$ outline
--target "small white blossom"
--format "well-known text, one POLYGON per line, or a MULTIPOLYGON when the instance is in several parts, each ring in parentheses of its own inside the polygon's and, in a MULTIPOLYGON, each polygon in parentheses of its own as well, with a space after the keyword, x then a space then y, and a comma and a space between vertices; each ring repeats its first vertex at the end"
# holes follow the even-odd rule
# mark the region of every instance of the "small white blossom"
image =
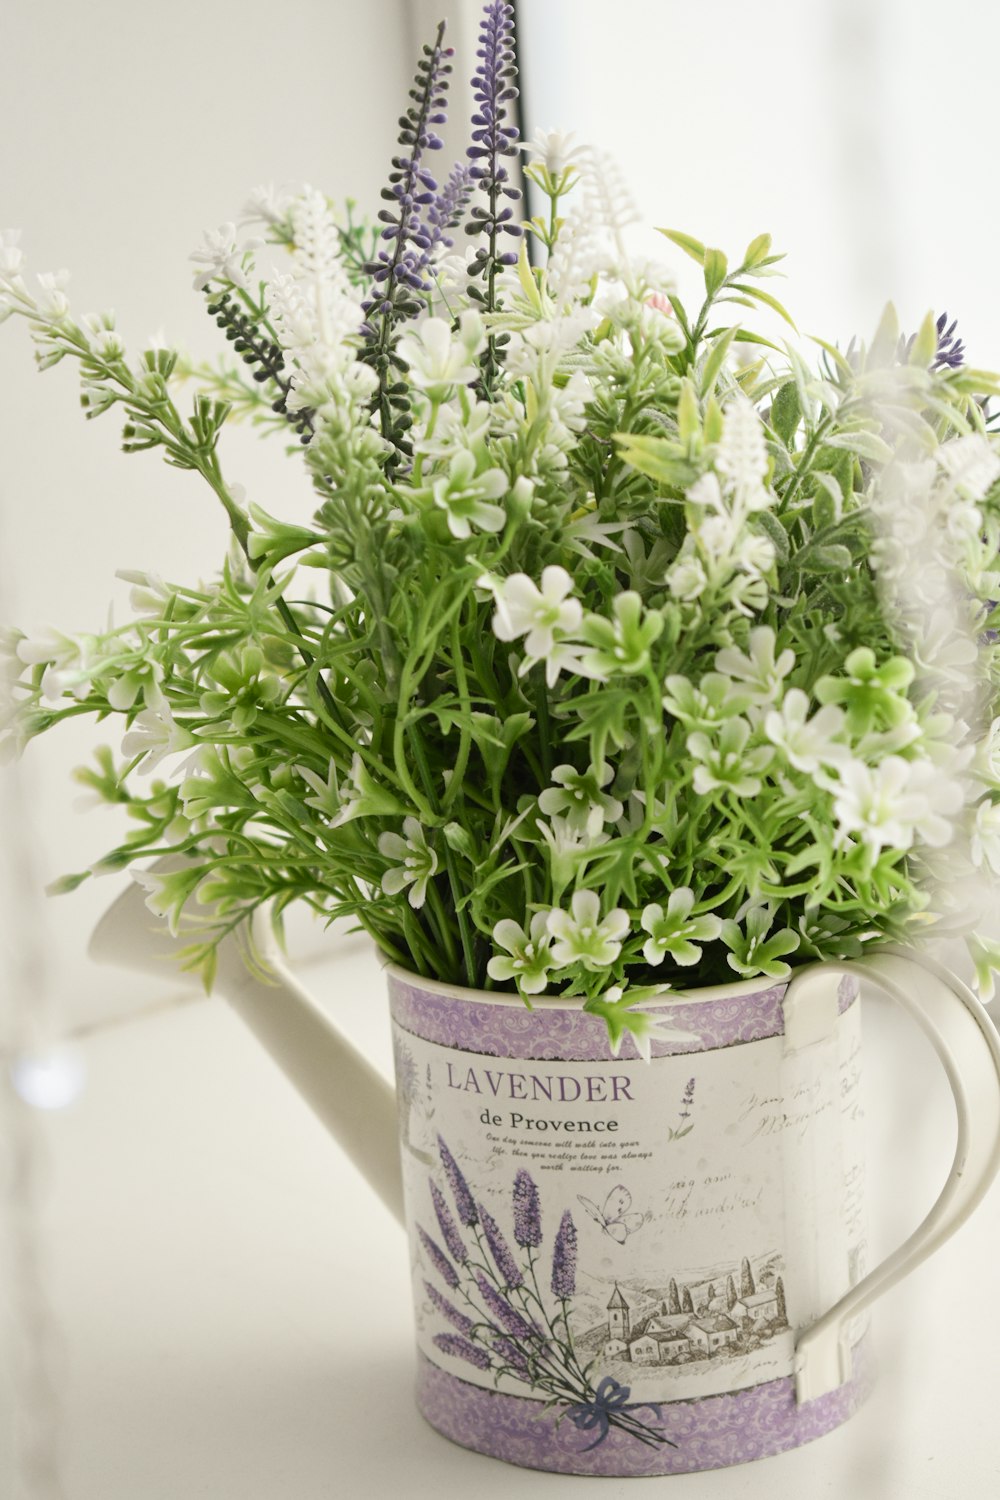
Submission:
POLYGON ((257 247, 262 241, 253 239, 238 243, 236 226, 228 221, 214 231, 204 230, 204 244, 189 255, 189 260, 199 268, 194 277, 194 288, 199 291, 203 290, 214 280, 227 280, 237 287, 246 290, 249 284, 243 266, 244 253, 257 247))
POLYGON ((708 585, 708 578, 703 565, 698 558, 689 554, 681 554, 666 575, 667 586, 672 596, 681 602, 693 602, 699 598, 708 585))
POLYGON ((473 527, 489 532, 498 532, 504 528, 506 513, 503 507, 495 503, 510 491, 510 483, 504 471, 495 467, 478 474, 476 456, 468 450, 460 450, 451 457, 448 473, 431 480, 430 491, 434 506, 444 511, 449 530, 455 538, 466 539, 471 536, 473 527))
POLYGON ((982 500, 1000 475, 1000 457, 984 436, 975 432, 943 443, 936 451, 935 457, 947 479, 949 492, 973 504, 982 500))
POLYGON ((553 910, 547 916, 548 931, 553 938, 552 957, 555 966, 564 967, 580 961, 587 970, 596 971, 615 962, 619 955, 622 941, 629 931, 629 915, 621 908, 612 909, 602 920, 600 897, 594 892, 584 890, 573 893, 571 911, 553 910))
POLYGON ((471 385, 479 376, 478 357, 486 346, 486 336, 481 317, 474 311, 462 313, 457 334, 453 334, 450 322, 438 317, 427 317, 415 326, 414 331, 400 338, 397 348, 400 356, 409 367, 408 379, 413 386, 424 391, 434 401, 443 401, 455 385, 471 385))
POLYGON ((546 789, 539 796, 539 808, 548 815, 565 815, 570 825, 579 830, 595 834, 599 833, 605 822, 614 823, 623 815, 623 804, 617 799, 601 790, 614 779, 614 769, 605 762, 601 763, 582 772, 567 764, 556 766, 552 772, 552 780, 556 785, 546 789))
POLYGON ((403 836, 390 832, 381 833, 378 842, 379 853, 400 863, 384 872, 381 884, 384 894, 397 895, 409 885, 408 902, 415 909, 421 908, 425 902, 428 881, 438 870, 437 854, 427 845, 422 825, 416 818, 406 817, 403 826, 403 836))
POLYGON ((809 774, 815 773, 821 765, 831 766, 849 758, 847 746, 837 738, 844 732, 845 715, 839 707, 829 704, 821 708, 809 719, 809 698, 801 689, 793 688, 788 690, 779 709, 769 711, 764 720, 764 729, 768 739, 780 749, 790 764, 800 771, 809 774))
POLYGON ((700 730, 687 737, 687 749, 697 762, 692 779, 694 790, 703 796, 715 790, 723 790, 740 797, 753 797, 761 790, 761 784, 758 775, 772 759, 773 751, 770 746, 758 746, 750 750, 746 748, 752 727, 741 716, 725 720, 716 740, 700 730))
POLYGON ((532 916, 528 933, 513 919, 503 919, 493 927, 493 941, 506 950, 509 956, 497 955, 488 961, 487 971, 491 978, 504 982, 515 979, 521 992, 531 995, 540 994, 546 989, 548 972, 552 966, 548 925, 548 911, 539 911, 532 916))
POLYGON ((733 397, 726 407, 723 431, 715 461, 715 470, 750 509, 766 508, 771 500, 762 486, 768 469, 768 458, 762 425, 754 407, 744 395, 733 397))
POLYGON ((139 768, 140 774, 149 775, 166 756, 188 749, 197 744, 196 738, 184 726, 177 724, 166 700, 160 696, 156 702, 140 711, 121 741, 122 754, 128 758, 144 756, 139 768))
POLYGON ((744 653, 733 647, 727 647, 717 653, 715 663, 718 672, 745 685, 754 704, 761 705, 772 703, 780 690, 782 682, 795 665, 795 654, 790 648, 785 650, 775 659, 776 636, 770 626, 758 626, 750 631, 749 653, 744 653))
POLYGON ((702 950, 697 943, 716 940, 721 932, 721 921, 716 915, 707 914, 692 918, 691 913, 694 902, 694 892, 688 887, 678 887, 670 893, 666 911, 657 903, 647 905, 642 912, 641 926, 650 935, 643 947, 643 953, 649 965, 658 966, 668 953, 679 966, 691 966, 701 958, 702 950))
POLYGON ((830 781, 840 836, 856 836, 877 854, 883 847, 906 852, 918 837, 937 848, 948 842, 952 833, 951 819, 962 804, 961 787, 942 776, 930 762, 907 761, 897 756, 889 756, 874 768, 852 758, 836 768, 835 780, 830 781))
POLYGON ((37 278, 40 293, 36 300, 37 309, 44 318, 52 322, 59 322, 68 315, 70 304, 64 292, 69 280, 69 273, 66 269, 53 273, 39 273, 37 278))
POLYGON ((256 223, 263 223, 271 226, 279 224, 287 219, 293 203, 301 190, 293 186, 283 186, 277 187, 272 183, 260 185, 253 190, 243 206, 240 226, 256 223))
POLYGON ((493 629, 499 640, 511 641, 525 635, 526 658, 521 668, 521 676, 536 662, 545 660, 548 686, 553 686, 561 670, 575 670, 578 663, 578 651, 567 645, 564 638, 576 631, 582 622, 582 609, 578 600, 568 597, 573 591, 573 580, 563 567, 551 564, 542 571, 540 589, 526 574, 518 573, 498 582, 486 577, 482 582, 493 588, 496 601, 493 629))
POLYGON ((521 149, 537 158, 539 162, 552 176, 557 177, 569 166, 573 166, 586 148, 576 143, 574 132, 568 132, 560 129, 540 130, 535 131, 531 140, 523 145, 521 149))

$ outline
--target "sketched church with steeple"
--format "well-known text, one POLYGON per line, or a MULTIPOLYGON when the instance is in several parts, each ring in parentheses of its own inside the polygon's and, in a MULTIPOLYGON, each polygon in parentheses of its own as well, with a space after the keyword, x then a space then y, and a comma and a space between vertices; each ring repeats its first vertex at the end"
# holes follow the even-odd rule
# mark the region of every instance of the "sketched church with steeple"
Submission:
POLYGON ((607 1305, 609 1338, 628 1341, 630 1330, 630 1307, 623 1295, 616 1281, 614 1291, 607 1305))

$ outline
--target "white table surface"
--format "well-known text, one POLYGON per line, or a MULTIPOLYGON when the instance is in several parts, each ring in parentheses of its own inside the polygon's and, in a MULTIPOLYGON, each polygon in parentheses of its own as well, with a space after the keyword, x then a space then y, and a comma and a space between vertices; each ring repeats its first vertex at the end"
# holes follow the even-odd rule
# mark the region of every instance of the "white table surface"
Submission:
MULTIPOLYGON (((406 1250, 400 1230, 221 1000, 194 997, 164 1009, 143 1009, 145 982, 137 978, 131 1018, 94 1032, 81 1043, 88 1070, 86 1091, 72 1108, 44 1119, 50 1187, 45 1218, 53 1305, 65 1341, 66 1500, 337 1500, 341 1497, 555 1497, 664 1493, 671 1500, 813 1500, 987 1500, 1000 1494, 1000 1187, 950 1244, 877 1308, 873 1334, 882 1377, 875 1396, 847 1426, 802 1449, 741 1468, 664 1479, 595 1481, 516 1470, 451 1445, 423 1423, 412 1403, 414 1363, 406 1250)), ((954 1138, 946 1091, 920 1034, 876 1000, 865 1002, 867 1092, 872 1140, 871 1196, 876 1248, 889 1249, 925 1211, 945 1173, 954 1138)), ((309 974, 309 982, 387 1067, 388 1023, 377 965, 359 940, 349 940, 309 974)))

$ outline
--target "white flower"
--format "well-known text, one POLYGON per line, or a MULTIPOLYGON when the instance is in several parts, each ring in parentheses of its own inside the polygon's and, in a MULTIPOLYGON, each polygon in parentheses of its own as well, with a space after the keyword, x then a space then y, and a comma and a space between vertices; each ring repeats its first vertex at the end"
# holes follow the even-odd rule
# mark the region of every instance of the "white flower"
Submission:
POLYGON ((548 931, 555 940, 552 947, 552 958, 555 965, 564 967, 580 961, 587 970, 595 971, 614 963, 620 954, 621 944, 629 929, 628 915, 623 909, 615 908, 601 919, 599 895, 583 889, 573 894, 570 913, 560 910, 552 910, 547 917, 548 931))
POLYGON ((540 163, 552 176, 557 177, 569 166, 573 165, 586 148, 575 143, 575 133, 559 129, 543 130, 539 129, 535 131, 531 141, 524 143, 521 149, 539 159, 540 163))
POLYGON ((493 589, 497 605, 492 624, 499 640, 511 641, 525 635, 526 658, 520 670, 522 676, 537 661, 545 660, 548 686, 553 686, 561 670, 574 670, 578 662, 578 653, 564 643, 564 639, 578 629, 582 620, 582 609, 578 600, 567 597, 573 590, 573 580, 564 568, 552 564, 542 571, 540 589, 525 573, 514 574, 499 582, 486 578, 482 581, 493 589))
POLYGON ((164 757, 188 749, 197 744, 195 736, 175 721, 167 701, 160 696, 155 705, 144 708, 136 717, 121 741, 122 754, 128 758, 143 755, 140 774, 150 774, 164 757))
POLYGON ((69 280, 69 273, 66 269, 55 273, 39 273, 37 279, 41 290, 36 303, 38 310, 43 317, 52 322, 59 322, 69 314, 69 302, 64 290, 69 280))
POLYGON ((409 885, 408 900, 412 908, 419 909, 425 903, 428 880, 435 874, 438 867, 437 855, 426 843, 423 827, 416 818, 406 817, 403 826, 403 836, 390 832, 381 833, 378 842, 379 852, 388 858, 401 862, 383 873, 381 885, 384 894, 397 895, 409 885))
POLYGON ((660 904, 648 904, 642 912, 641 925, 650 936, 643 947, 643 953, 649 965, 658 966, 668 952, 679 966, 691 966, 701 958, 702 950, 696 943, 715 940, 721 932, 721 920, 716 916, 708 914, 696 917, 690 915, 694 902, 694 892, 688 887, 678 887, 670 893, 666 913, 660 904))
POLYGON ((502 982, 514 979, 523 994, 541 994, 547 986, 547 974, 552 965, 548 927, 548 911, 539 911, 532 916, 528 935, 513 919, 503 919, 496 924, 492 934, 495 943, 507 950, 508 957, 497 955, 489 960, 487 970, 490 977, 502 982))
POLYGON ((23 253, 20 247, 21 230, 15 229, 0 230, 0 278, 10 283, 19 278, 23 262, 23 253))
POLYGON ((68 692, 81 701, 90 691, 90 673, 98 656, 98 640, 95 636, 67 637, 56 631, 49 631, 47 636, 34 639, 21 637, 14 648, 18 660, 27 665, 46 664, 41 684, 43 696, 51 702, 68 692))
POLYGON ((424 318, 411 333, 400 338, 397 348, 400 356, 409 367, 408 381, 415 387, 425 391, 433 401, 442 401, 454 386, 472 384, 479 376, 478 356, 486 346, 486 337, 481 318, 474 310, 462 313, 457 338, 452 332, 450 321, 435 317, 424 318))
POLYGON ((962 794, 960 786, 945 777, 929 762, 909 762, 897 756, 889 756, 876 767, 870 767, 853 758, 836 768, 836 779, 828 783, 834 795, 834 811, 841 836, 856 836, 877 854, 883 847, 906 852, 918 837, 934 846, 943 846, 951 837, 952 825, 949 820, 961 805, 962 794))
POLYGON ((700 597, 707 586, 708 579, 703 565, 695 556, 681 554, 666 575, 667 586, 672 596, 682 602, 692 602, 700 597))
POLYGON ((255 223, 263 223, 272 226, 283 222, 288 216, 294 200, 299 195, 299 190, 291 186, 276 187, 273 183, 258 185, 252 192, 243 207, 240 226, 255 223))
POLYGON ((196 274, 194 280, 194 290, 204 290, 213 280, 227 280, 237 287, 247 289, 248 283, 243 267, 243 258, 246 251, 257 247, 261 242, 257 239, 246 240, 242 245, 237 241, 236 225, 227 221, 215 231, 204 230, 204 245, 190 254, 189 260, 201 269, 196 274))
POLYGON ((623 815, 623 803, 601 790, 613 780, 615 770, 604 761, 596 765, 581 773, 569 764, 558 765, 552 772, 552 781, 557 784, 543 791, 538 799, 540 809, 549 816, 564 814, 571 827, 597 835, 605 822, 614 823, 623 815))
POLYGON ((843 732, 845 721, 844 712, 837 705, 829 704, 821 708, 808 720, 809 698, 801 689, 791 688, 786 693, 780 709, 768 712, 764 720, 764 729, 767 736, 783 753, 792 766, 808 775, 816 772, 821 765, 833 765, 849 758, 849 750, 835 738, 843 732))
POLYGON ((487 532, 498 532, 503 529, 507 515, 503 507, 493 503, 508 493, 511 485, 504 471, 493 467, 477 474, 477 459, 469 450, 460 450, 452 456, 447 474, 432 480, 430 490, 434 506, 444 511, 451 534, 460 539, 468 539, 474 526, 487 532))
POLYGON ((985 800, 976 807, 975 821, 970 840, 972 861, 977 868, 987 865, 994 875, 1000 875, 1000 804, 985 800))
POLYGON ((774 701, 784 679, 795 665, 795 655, 791 649, 786 649, 775 659, 775 633, 770 626, 759 626, 750 631, 749 652, 745 654, 732 647, 725 648, 716 654, 715 663, 718 672, 745 684, 753 703, 763 705, 774 701))
POLYGON ((739 797, 753 797, 761 790, 761 783, 756 774, 767 766, 774 754, 770 746, 760 746, 747 751, 746 746, 752 727, 740 716, 724 721, 716 741, 700 730, 687 737, 687 750, 699 763, 694 770, 692 781, 696 792, 705 795, 716 789, 728 791, 739 797))

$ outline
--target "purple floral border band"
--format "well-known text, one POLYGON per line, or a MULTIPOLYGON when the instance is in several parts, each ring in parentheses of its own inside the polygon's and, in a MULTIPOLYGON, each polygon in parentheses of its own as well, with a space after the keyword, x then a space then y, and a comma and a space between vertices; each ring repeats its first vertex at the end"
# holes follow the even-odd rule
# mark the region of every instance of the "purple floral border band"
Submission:
POLYGON ((864 1340, 854 1348, 852 1380, 816 1401, 797 1405, 793 1377, 779 1378, 742 1391, 660 1404, 663 1431, 675 1446, 642 1444, 625 1432, 612 1428, 603 1442, 586 1452, 587 1437, 567 1420, 556 1426, 554 1415, 541 1402, 475 1386, 447 1372, 418 1354, 417 1405, 429 1424, 456 1444, 515 1465, 567 1474, 627 1477, 666 1475, 722 1468, 777 1454, 823 1436, 849 1419, 867 1398, 875 1379, 872 1363, 864 1340))
MULTIPOLYGON (((605 1021, 576 1007, 538 1004, 530 1011, 519 1001, 500 1003, 485 994, 478 1000, 471 991, 467 996, 434 993, 390 971, 389 984, 392 1015, 395 1024, 424 1039, 469 1052, 514 1059, 602 1061, 610 1056, 605 1021)), ((707 990, 705 999, 671 999, 659 1006, 654 1002, 642 1007, 671 1025, 692 1034, 692 1041, 652 1042, 653 1057, 704 1051, 781 1035, 784 1029, 782 1002, 788 984, 782 983, 760 990, 712 996, 707 990)), ((839 980, 838 995, 841 1013, 848 1008, 858 996, 858 982, 849 975, 839 980)))

